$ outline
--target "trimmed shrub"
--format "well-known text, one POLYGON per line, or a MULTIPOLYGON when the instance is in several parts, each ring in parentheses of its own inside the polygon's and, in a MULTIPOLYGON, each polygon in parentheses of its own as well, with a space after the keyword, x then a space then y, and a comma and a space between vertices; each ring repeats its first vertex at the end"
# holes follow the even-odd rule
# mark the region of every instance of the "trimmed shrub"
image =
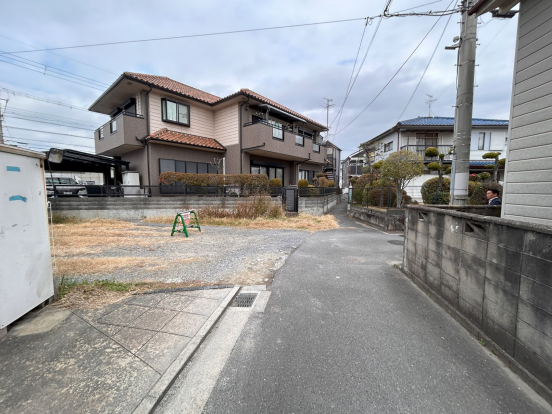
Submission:
POLYGON ((269 186, 272 187, 282 187, 282 183, 281 179, 277 178, 274 178, 269 181, 269 186))
POLYGON ((350 184, 354 187, 356 185, 357 179, 353 177, 349 180, 350 182, 350 184))
POLYGON ((437 162, 432 162, 428 164, 427 167, 428 170, 434 170, 438 171, 441 167, 439 163, 437 162))
POLYGON ((491 178, 491 174, 487 172, 483 172, 478 174, 477 175, 481 181, 484 181, 490 178, 491 178))
POLYGON ((360 188, 364 188, 370 182, 370 178, 371 178, 369 174, 364 174, 357 178, 355 187, 360 188))
POLYGON ((335 181, 331 180, 329 180, 327 184, 327 187, 334 187, 336 186, 335 181))
MULTIPOLYGON (((388 202, 391 201, 390 207, 397 207, 397 201, 396 192, 395 188, 383 187, 385 188, 377 188, 373 189, 368 192, 368 205, 373 206, 388 207, 388 202), (383 194, 383 200, 381 199, 383 194)), ((402 191, 403 195, 402 198, 405 204, 410 204, 412 201, 412 197, 408 196, 405 190, 402 191)))
POLYGON ((436 148, 434 147, 430 147, 425 150, 425 155, 428 157, 436 157, 440 155, 439 150, 436 148))
POLYGON ((490 189, 495 189, 499 190, 499 197, 502 197, 503 189, 501 185, 497 183, 493 182, 484 182, 479 184, 475 187, 471 196, 468 201, 468 204, 473 205, 485 205, 489 203, 486 197, 486 192, 490 189))
POLYGON ((318 181, 318 186, 321 187, 328 187, 329 180, 323 177, 320 177, 318 181))
POLYGON ((317 178, 324 177, 324 174, 322 173, 316 173, 316 176, 317 178))
POLYGON ((436 177, 428 180, 423 183, 421 187, 421 193, 424 204, 440 204, 445 205, 449 204, 450 200, 450 179, 446 177, 442 177, 442 184, 440 193, 437 194, 438 180, 440 178, 436 177))
POLYGON ((300 179, 299 181, 298 179, 297 186, 301 188, 302 187, 308 187, 309 185, 309 184, 308 180, 304 179, 300 179))
POLYGON ((213 174, 197 174, 170 172, 162 172, 159 177, 159 183, 162 185, 180 185, 193 187, 206 186, 239 186, 248 189, 266 189, 269 184, 268 176, 264 174, 237 174, 233 175, 213 174))

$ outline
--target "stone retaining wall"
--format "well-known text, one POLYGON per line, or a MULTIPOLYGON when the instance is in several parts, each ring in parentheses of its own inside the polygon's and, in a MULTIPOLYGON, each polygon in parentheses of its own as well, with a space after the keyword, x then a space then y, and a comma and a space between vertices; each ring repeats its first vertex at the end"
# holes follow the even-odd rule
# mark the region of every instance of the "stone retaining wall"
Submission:
POLYGON ((520 375, 552 402, 552 227, 521 222, 422 206, 408 206, 403 263, 403 269, 416 283, 458 315, 461 322, 476 335, 492 342, 491 347, 520 375))
POLYGON ((299 213, 305 213, 315 215, 321 215, 326 213, 332 208, 341 200, 341 196, 336 194, 326 195, 328 196, 318 197, 299 197, 298 203, 298 207, 299 213))

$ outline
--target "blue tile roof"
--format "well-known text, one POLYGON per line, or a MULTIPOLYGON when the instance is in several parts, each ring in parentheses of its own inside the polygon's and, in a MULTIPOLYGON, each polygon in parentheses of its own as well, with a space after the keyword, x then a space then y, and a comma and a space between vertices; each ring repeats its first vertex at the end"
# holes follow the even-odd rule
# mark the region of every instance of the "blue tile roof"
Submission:
MULTIPOLYGON (((399 121, 397 125, 410 126, 454 126, 454 117, 419 117, 417 118, 401 121, 399 121)), ((508 120, 482 119, 477 118, 472 118, 472 126, 508 126, 509 122, 508 120)))
POLYGON ((494 161, 488 161, 484 160, 480 161, 478 160, 476 161, 470 161, 469 165, 472 166, 481 166, 490 165, 494 165, 494 161))

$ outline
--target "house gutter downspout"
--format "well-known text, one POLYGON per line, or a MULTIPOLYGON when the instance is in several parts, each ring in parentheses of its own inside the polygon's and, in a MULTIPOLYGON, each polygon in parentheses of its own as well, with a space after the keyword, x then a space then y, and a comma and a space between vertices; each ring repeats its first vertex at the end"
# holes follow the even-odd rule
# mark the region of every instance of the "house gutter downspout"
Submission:
POLYGON ((239 155, 240 159, 240 168, 239 173, 242 174, 243 168, 243 161, 242 140, 242 131, 243 127, 242 118, 242 109, 243 105, 249 102, 249 97, 247 97, 247 100, 242 102, 239 106, 239 145, 240 151, 239 155))

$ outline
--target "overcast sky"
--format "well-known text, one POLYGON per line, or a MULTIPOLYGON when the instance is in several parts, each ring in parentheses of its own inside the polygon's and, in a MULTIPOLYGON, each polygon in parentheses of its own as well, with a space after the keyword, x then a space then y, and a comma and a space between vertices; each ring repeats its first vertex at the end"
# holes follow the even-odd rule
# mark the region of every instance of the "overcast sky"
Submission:
MULTIPOLYGON (((40 52, 17 54, 18 58, 32 59, 34 67, 1 56, 0 69, 0 87, 86 108, 124 71, 162 75, 222 97, 244 88, 248 88, 326 125, 325 98, 332 98, 335 105, 330 112, 330 122, 335 118, 344 98, 364 27, 364 20, 350 22, 217 36, 40 52), (48 76, 56 73, 40 64, 69 72, 83 83, 96 82, 93 88, 48 76)), ((0 51, 11 52, 33 49, 216 32, 375 16, 381 13, 386 0, 356 1, 318 0, 261 2, 241 1, 108 1, 78 2, 65 0, 16 2, 1 0, 0 51)), ((354 122, 344 129, 375 97, 435 23, 437 17, 406 17, 383 20, 370 51, 345 106, 334 143, 343 149, 343 157, 356 150, 359 144, 395 125, 416 86, 447 23, 448 17, 443 17, 401 72, 371 106, 354 122)), ((73 147, 80 150, 91 150, 94 142, 90 139, 48 134, 18 129, 22 128, 91 137, 94 129, 107 121, 105 116, 13 95, 1 90, 0 99, 9 98, 4 127, 5 138, 42 146, 73 147), (44 113, 80 121, 78 128, 42 123, 55 121, 45 118, 44 113), (18 119, 23 114, 40 122, 18 119)), ((478 118, 508 119, 510 103, 517 18, 506 20, 490 19, 490 13, 480 19, 474 114, 478 118)), ((452 116, 455 99, 456 52, 443 49, 459 32, 460 15, 453 15, 433 60, 418 90, 401 119, 427 115, 426 93, 437 98, 432 110, 433 116, 452 116)), ((397 11, 421 5, 432 0, 394 0, 390 11, 397 11)), ((361 61, 377 24, 377 18, 366 29, 359 57, 361 61)), ((444 10, 451 0, 444 0, 415 10, 444 10)), ((337 119, 332 126, 331 133, 336 133, 337 119)), ((6 101, 0 102, 3 110, 6 101)))

